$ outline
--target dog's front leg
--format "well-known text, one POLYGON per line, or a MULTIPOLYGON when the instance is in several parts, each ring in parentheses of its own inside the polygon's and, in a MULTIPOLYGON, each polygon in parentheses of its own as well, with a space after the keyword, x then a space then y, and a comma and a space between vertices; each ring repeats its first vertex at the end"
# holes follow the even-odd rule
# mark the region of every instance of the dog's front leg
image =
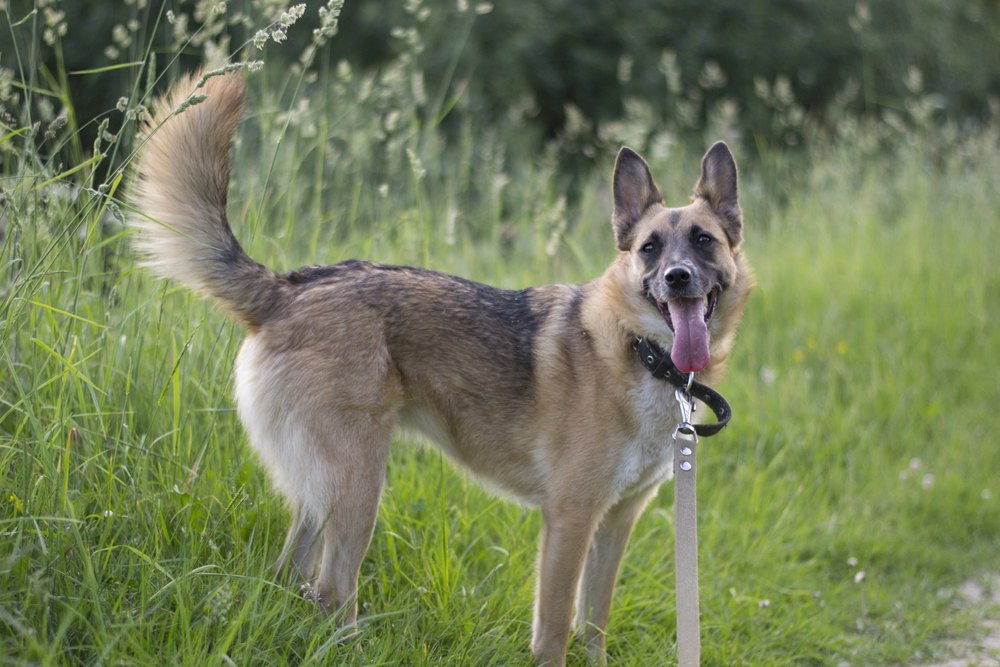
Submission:
POLYGON ((647 503, 655 495, 656 485, 622 499, 610 509, 602 519, 595 533, 589 549, 584 570, 579 585, 576 621, 577 631, 586 644, 590 661, 602 665, 606 664, 605 635, 617 575, 633 526, 647 503))
POLYGON ((568 502, 561 507, 542 507, 543 525, 540 547, 539 565, 532 647, 536 661, 540 664, 561 667, 565 664, 566 649, 571 629, 575 593, 596 521, 595 515, 579 506, 572 507, 568 502))

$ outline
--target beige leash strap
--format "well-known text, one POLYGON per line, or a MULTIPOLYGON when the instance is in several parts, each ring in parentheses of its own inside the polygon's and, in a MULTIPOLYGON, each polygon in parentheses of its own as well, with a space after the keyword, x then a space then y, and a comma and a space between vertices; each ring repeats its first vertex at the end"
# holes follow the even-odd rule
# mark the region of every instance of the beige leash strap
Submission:
POLYGON ((685 390, 677 388, 676 397, 681 409, 682 420, 673 433, 674 445, 675 531, 676 622, 678 663, 680 667, 698 667, 700 660, 700 618, 698 580, 697 514, 696 491, 696 458, 697 434, 690 420, 694 401, 685 390))

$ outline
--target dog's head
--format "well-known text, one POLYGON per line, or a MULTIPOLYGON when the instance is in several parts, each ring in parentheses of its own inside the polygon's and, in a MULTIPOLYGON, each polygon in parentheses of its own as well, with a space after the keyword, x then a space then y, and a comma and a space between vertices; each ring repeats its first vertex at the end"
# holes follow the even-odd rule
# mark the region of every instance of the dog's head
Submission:
POLYGON ((669 344, 672 361, 682 372, 699 372, 725 357, 753 280, 740 252, 744 224, 737 191, 737 166, 727 145, 719 141, 706 152, 690 204, 679 208, 667 207, 645 161, 635 152, 623 146, 618 155, 613 178, 614 207, 613 226, 620 255, 618 264, 628 283, 629 323, 635 333, 669 344))

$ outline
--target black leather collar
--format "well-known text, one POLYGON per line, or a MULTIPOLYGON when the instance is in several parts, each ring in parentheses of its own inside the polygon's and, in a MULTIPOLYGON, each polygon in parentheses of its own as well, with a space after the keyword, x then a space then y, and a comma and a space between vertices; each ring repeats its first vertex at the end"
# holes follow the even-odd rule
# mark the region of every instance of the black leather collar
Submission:
MULTIPOLYGON (((655 343, 642 337, 637 337, 634 346, 641 363, 655 378, 665 380, 676 388, 685 389, 688 384, 688 375, 680 371, 671 360, 670 355, 655 343)), ((695 381, 690 384, 690 394, 707 405, 715 414, 718 422, 706 424, 694 424, 697 435, 710 436, 717 433, 728 424, 732 416, 731 407, 723 396, 705 384, 695 381)))

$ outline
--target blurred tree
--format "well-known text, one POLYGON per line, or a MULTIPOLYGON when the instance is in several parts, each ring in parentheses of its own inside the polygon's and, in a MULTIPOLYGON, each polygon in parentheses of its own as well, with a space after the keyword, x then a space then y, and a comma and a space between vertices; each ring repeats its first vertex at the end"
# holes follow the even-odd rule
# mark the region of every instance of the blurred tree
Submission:
MULTIPOLYGON (((994 0, 860 0, 856 2, 816 2, 812 0, 633 0, 546 0, 486 3, 481 0, 348 0, 341 15, 341 31, 316 61, 323 67, 344 59, 363 71, 383 67, 408 48, 405 39, 419 39, 418 61, 431 99, 439 102, 460 91, 462 98, 452 115, 471 114, 492 122, 532 122, 551 138, 565 131, 569 114, 577 113, 594 135, 602 124, 622 118, 630 100, 641 100, 667 128, 700 133, 718 109, 726 109, 734 129, 758 143, 795 143, 807 123, 822 126, 849 114, 910 113, 912 98, 921 97, 925 115, 975 121, 990 117, 1000 104, 1000 4, 994 0)), ((45 3, 66 13, 69 29, 60 40, 60 49, 30 50, 44 26, 43 13, 17 26, 0 28, 0 66, 28 68, 36 58, 55 73, 60 58, 69 72, 141 59, 150 44, 162 63, 178 48, 177 27, 165 21, 166 9, 186 19, 190 31, 205 22, 206 0, 129 0, 95 3, 78 1, 45 3), (124 25, 128 25, 129 45, 119 44, 124 25)), ((130 68, 98 76, 69 77, 77 113, 84 119, 110 110, 140 73, 130 68)), ((229 0, 226 21, 212 29, 213 42, 232 52, 282 7, 272 0, 229 0)), ((269 61, 294 60, 309 41, 319 3, 311 2, 305 17, 288 32, 288 43, 265 51, 269 61)), ((41 1, 9 0, 5 18, 17 21, 41 1)), ((187 42, 183 49, 193 63, 202 57, 202 43, 187 42)))

